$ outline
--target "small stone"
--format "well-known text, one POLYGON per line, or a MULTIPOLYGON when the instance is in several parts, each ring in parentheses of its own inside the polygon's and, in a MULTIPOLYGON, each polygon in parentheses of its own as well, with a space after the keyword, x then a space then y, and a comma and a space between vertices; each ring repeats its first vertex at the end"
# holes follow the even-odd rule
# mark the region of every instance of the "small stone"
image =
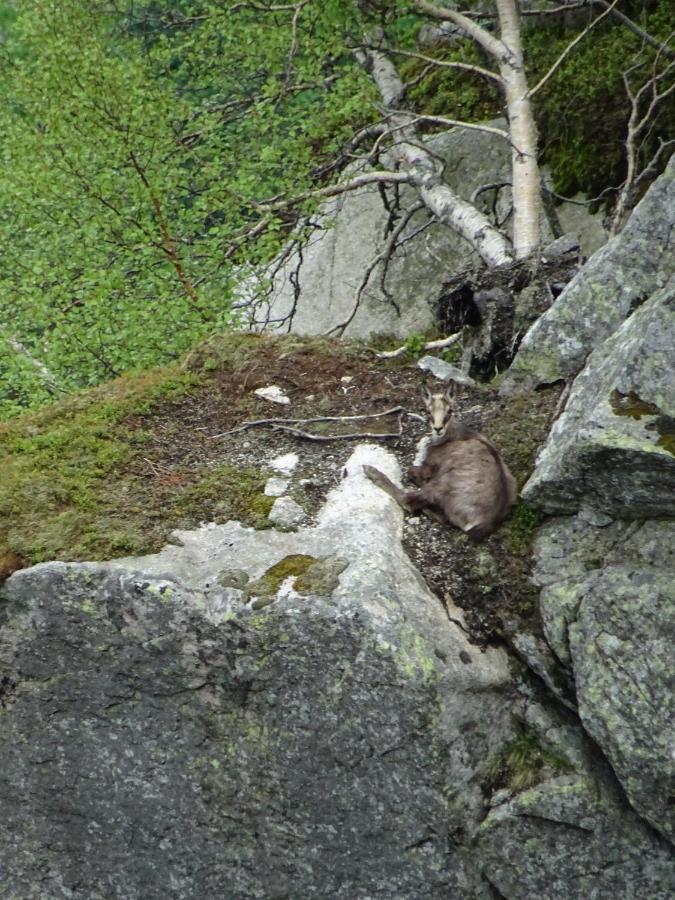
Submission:
POLYGON ((269 465, 270 468, 284 475, 290 475, 296 467, 299 461, 299 457, 295 452, 290 452, 274 458, 269 465))
POLYGON ((271 522, 282 527, 293 527, 301 523, 305 518, 305 512, 299 504, 289 497, 278 497, 275 501, 268 517, 271 522))
POLYGON ((261 398, 277 404, 286 405, 290 404, 290 400, 281 389, 276 385, 270 385, 255 390, 254 393, 261 398))
POLYGON ((289 484, 289 480, 275 476, 271 476, 266 482, 264 490, 264 494, 267 496, 279 497, 286 493, 289 484))
POLYGON ((614 521, 610 516, 590 506, 582 506, 579 511, 579 518, 588 524, 597 527, 605 527, 614 521))
POLYGON ((417 363, 418 368, 431 373, 439 380, 446 381, 451 379, 459 384, 470 386, 475 386, 474 380, 464 373, 458 368, 437 357, 429 356, 424 356, 417 363))

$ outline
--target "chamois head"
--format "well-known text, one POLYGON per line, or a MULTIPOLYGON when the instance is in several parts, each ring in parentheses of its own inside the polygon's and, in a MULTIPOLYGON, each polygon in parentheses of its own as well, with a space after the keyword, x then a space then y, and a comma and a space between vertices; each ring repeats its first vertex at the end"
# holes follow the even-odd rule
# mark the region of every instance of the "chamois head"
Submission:
POLYGON ((445 391, 431 392, 426 384, 422 384, 422 396, 429 415, 432 443, 443 443, 447 438, 448 429, 456 409, 456 384, 450 380, 445 391))

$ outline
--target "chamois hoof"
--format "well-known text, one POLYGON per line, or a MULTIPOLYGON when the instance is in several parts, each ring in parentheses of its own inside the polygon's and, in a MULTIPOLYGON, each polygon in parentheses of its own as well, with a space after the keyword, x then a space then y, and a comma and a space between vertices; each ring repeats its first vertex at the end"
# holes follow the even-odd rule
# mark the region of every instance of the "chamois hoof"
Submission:
POLYGON ((363 467, 364 474, 375 484, 382 487, 387 482, 386 476, 377 469, 372 466, 365 464, 363 467))

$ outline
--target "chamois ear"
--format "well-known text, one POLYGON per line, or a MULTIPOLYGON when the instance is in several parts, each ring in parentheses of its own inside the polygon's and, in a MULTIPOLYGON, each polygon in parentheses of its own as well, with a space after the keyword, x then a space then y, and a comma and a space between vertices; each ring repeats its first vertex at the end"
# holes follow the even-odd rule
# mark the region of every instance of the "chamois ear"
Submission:
POLYGON ((446 389, 445 394, 446 400, 450 401, 454 400, 457 394, 457 384, 453 380, 449 380, 446 389))
POLYGON ((431 401, 432 395, 428 385, 425 381, 420 386, 420 391, 423 401, 427 406, 431 401))

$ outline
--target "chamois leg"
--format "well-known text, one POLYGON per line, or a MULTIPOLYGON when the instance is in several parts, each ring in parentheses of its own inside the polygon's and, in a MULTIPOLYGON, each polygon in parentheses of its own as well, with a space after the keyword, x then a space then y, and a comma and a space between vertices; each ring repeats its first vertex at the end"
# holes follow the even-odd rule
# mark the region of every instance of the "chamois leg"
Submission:
POLYGON ((423 490, 417 491, 404 491, 396 485, 383 473, 371 466, 363 465, 364 472, 371 481, 387 493, 405 510, 412 513, 416 513, 422 510, 433 519, 441 522, 445 522, 444 518, 433 510, 429 509, 429 501, 423 490))
POLYGON ((377 469, 369 465, 364 465, 363 468, 364 473, 372 482, 383 490, 393 498, 403 509, 411 510, 407 502, 406 492, 393 483, 386 475, 377 469))

